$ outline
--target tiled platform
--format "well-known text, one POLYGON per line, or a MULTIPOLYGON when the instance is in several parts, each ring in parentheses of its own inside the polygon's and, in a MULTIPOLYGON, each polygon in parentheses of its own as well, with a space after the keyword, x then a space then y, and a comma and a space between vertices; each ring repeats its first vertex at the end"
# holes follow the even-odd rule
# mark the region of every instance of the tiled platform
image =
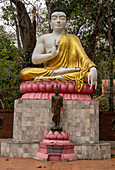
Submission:
MULTIPOLYGON (((1 156, 13 157, 22 158, 20 157, 27 158, 32 158, 38 150, 39 142, 43 140, 45 130, 50 131, 50 127, 54 126, 52 119, 53 114, 51 112, 51 100, 15 100, 14 117, 13 141, 1 141, 1 156)), ((63 131, 67 131, 71 134, 69 140, 75 145, 74 149, 74 153, 82 159, 103 159, 110 158, 110 151, 111 147, 110 144, 104 143, 99 143, 99 106, 97 101, 64 101, 63 112, 61 115, 61 119, 60 126, 63 127, 63 131)))
MULTIPOLYGON (((39 144, 38 142, 24 142, 22 143, 18 141, 14 141, 8 140, 10 141, 2 141, 1 144, 1 156, 3 156, 13 158, 33 158, 35 154, 36 153, 38 152, 39 144)), ((104 159, 111 158, 111 145, 108 143, 100 143, 96 144, 81 144, 83 145, 78 144, 74 145, 74 152, 79 158, 79 159, 96 160, 100 160, 104 159)))

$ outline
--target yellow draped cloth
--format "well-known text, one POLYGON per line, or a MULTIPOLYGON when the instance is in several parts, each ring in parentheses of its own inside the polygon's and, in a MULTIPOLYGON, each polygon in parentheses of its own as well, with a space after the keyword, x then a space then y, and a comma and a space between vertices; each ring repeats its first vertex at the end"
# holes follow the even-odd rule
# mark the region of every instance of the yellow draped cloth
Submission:
MULTIPOLYGON (((76 81, 76 84, 79 92, 82 89, 84 82, 87 82, 87 76, 90 68, 92 67, 96 67, 94 63, 89 59, 84 50, 82 46, 78 37, 74 35, 70 34, 64 33, 60 39, 58 43, 59 45, 60 43, 60 50, 58 56, 46 62, 44 68, 26 68, 21 71, 20 76, 21 80, 24 81, 31 80, 37 77, 46 76, 50 76, 53 71, 60 68, 78 68, 78 66, 81 70, 78 72, 69 73, 61 75, 64 79, 63 80, 72 81, 76 81)), ((63 79, 55 79, 57 80, 61 80, 63 79)), ((50 80, 50 77, 49 78, 50 80)))

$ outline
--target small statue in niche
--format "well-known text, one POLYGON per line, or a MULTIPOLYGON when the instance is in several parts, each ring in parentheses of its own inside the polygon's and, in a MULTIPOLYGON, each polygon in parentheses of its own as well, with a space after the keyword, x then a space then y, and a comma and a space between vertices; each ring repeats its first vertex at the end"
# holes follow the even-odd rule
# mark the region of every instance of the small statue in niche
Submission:
POLYGON ((55 89, 54 93, 55 91, 55 96, 52 96, 52 106, 51 107, 52 113, 54 113, 53 117, 52 118, 52 119, 55 123, 55 129, 58 128, 59 128, 60 120, 60 115, 61 109, 63 105, 63 97, 57 94, 59 94, 59 89, 57 84, 55 89))

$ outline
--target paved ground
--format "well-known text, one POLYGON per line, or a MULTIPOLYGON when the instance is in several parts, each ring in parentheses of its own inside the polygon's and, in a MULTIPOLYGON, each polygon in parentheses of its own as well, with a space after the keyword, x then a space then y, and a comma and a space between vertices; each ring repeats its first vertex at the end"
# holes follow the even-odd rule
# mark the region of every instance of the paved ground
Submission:
MULTIPOLYGON (((110 159, 102 160, 79 160, 71 162, 67 162, 51 161, 47 162, 39 161, 31 159, 27 159, 11 158, 5 158, 0 156, 0 170, 37 170, 39 169, 46 170, 44 169, 49 170, 115 170, 115 159, 114 157, 110 159)), ((112 154, 115 153, 115 148, 113 151, 112 149, 112 154)))

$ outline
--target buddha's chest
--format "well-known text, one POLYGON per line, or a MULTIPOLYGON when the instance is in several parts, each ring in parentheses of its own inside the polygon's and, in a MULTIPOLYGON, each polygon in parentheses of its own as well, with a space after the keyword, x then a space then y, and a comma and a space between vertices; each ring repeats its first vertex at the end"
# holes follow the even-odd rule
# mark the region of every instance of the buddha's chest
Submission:
POLYGON ((55 45, 55 39, 56 41, 56 45, 58 43, 59 39, 59 37, 47 37, 49 38, 45 39, 44 46, 45 46, 45 50, 47 53, 51 51, 53 46, 55 45))

